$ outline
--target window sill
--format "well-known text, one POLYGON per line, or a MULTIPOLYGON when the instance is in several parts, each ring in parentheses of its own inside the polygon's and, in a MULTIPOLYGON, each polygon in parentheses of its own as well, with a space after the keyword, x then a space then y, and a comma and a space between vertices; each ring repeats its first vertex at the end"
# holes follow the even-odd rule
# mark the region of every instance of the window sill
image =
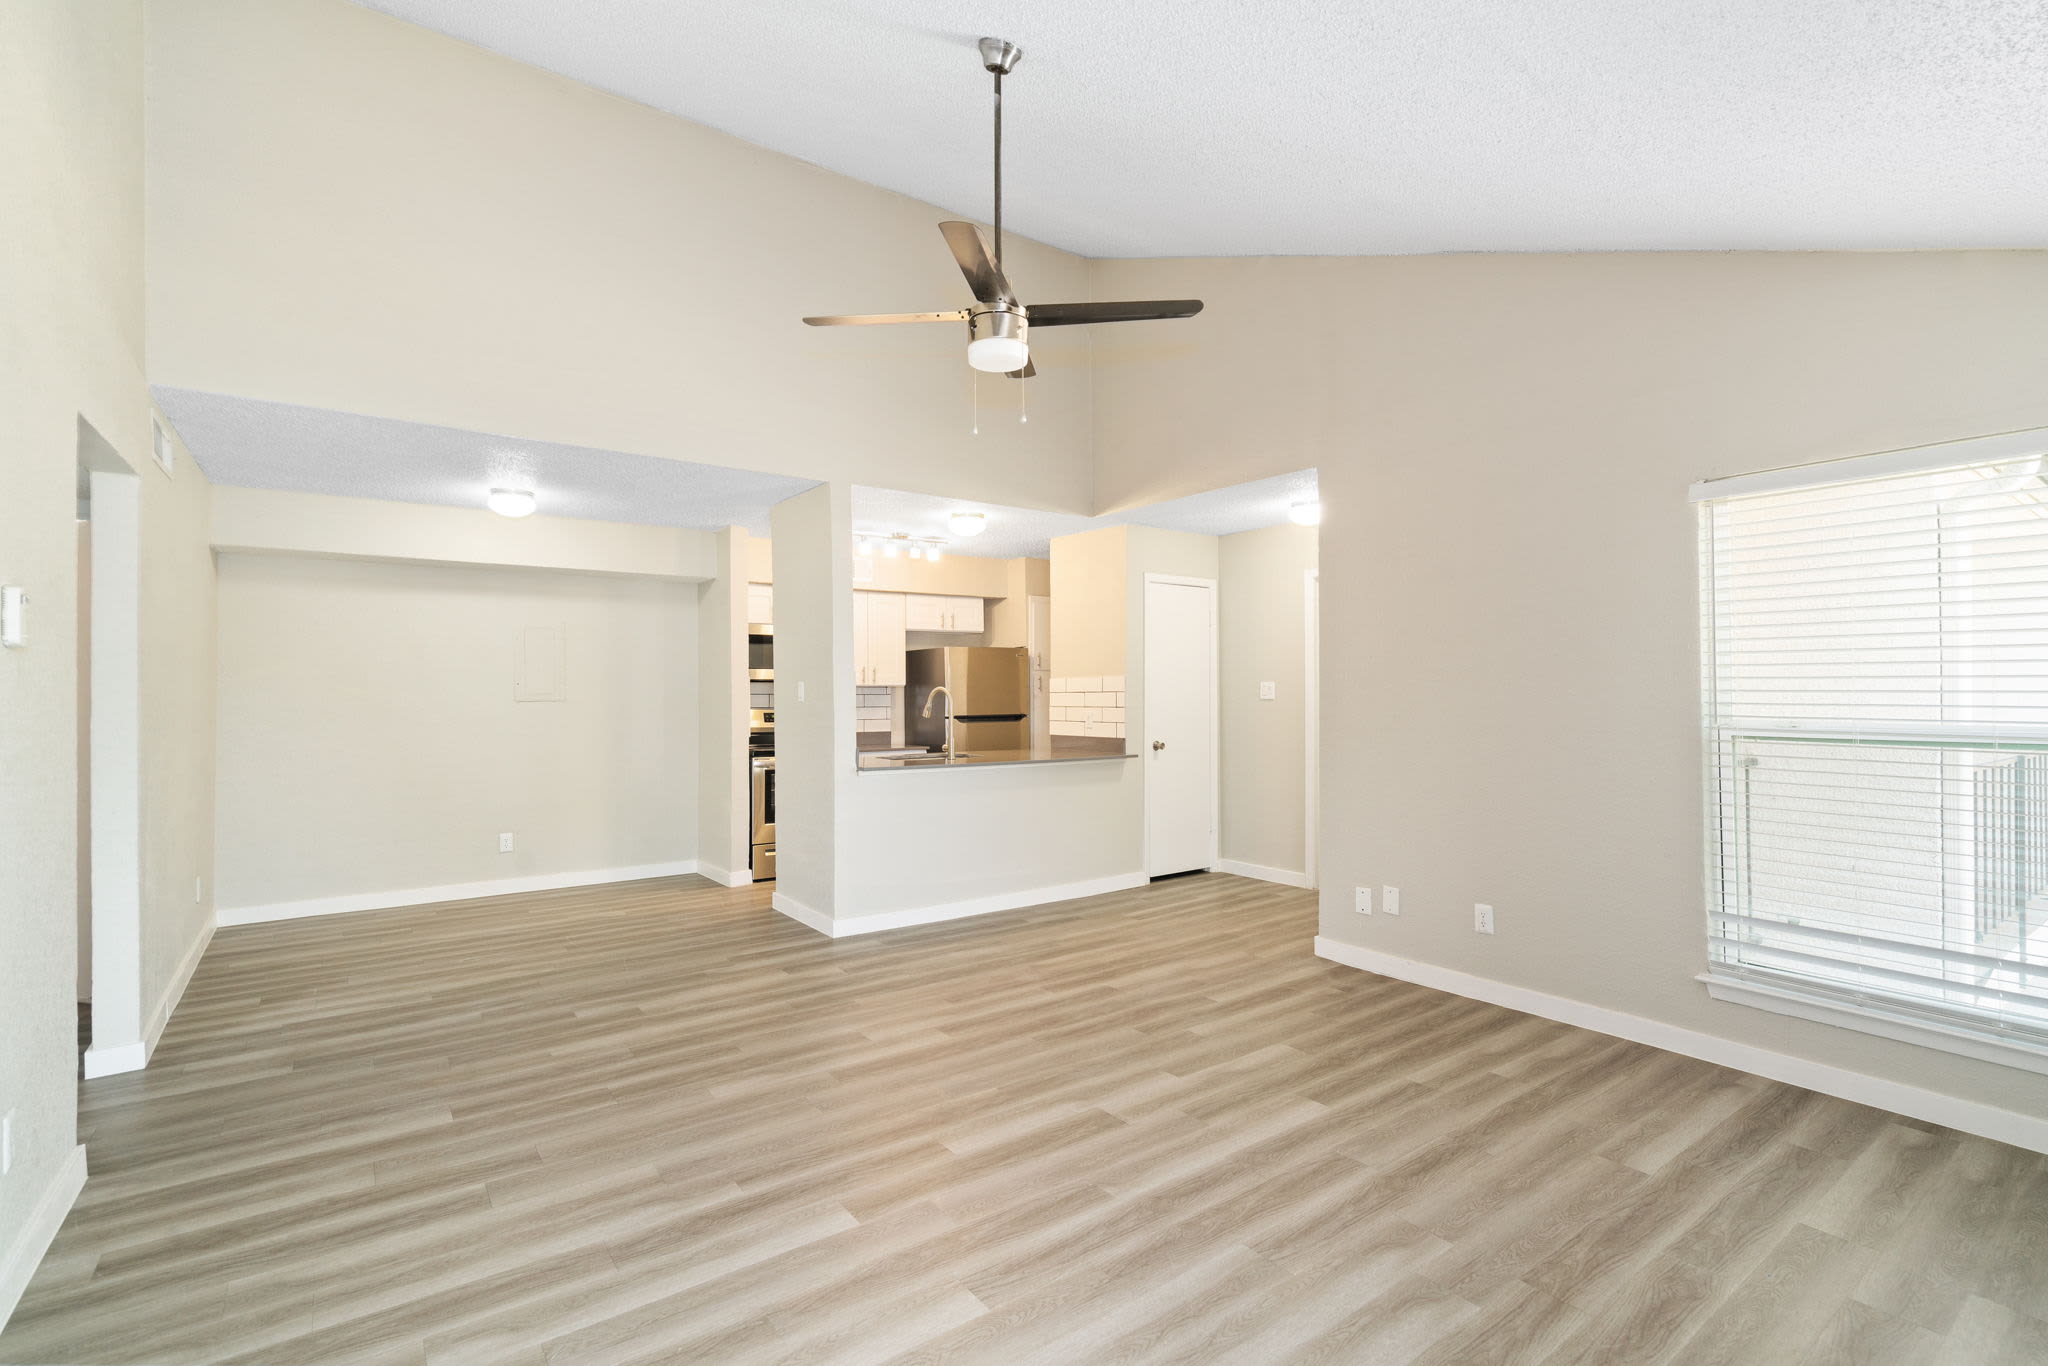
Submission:
POLYGON ((2001 1039, 1966 1029, 1907 1018, 1875 1008, 1854 1005, 1834 998, 1707 972, 1697 976, 1714 999, 1823 1023, 2042 1074, 2048 1074, 2048 1050, 2021 1042, 2001 1039))

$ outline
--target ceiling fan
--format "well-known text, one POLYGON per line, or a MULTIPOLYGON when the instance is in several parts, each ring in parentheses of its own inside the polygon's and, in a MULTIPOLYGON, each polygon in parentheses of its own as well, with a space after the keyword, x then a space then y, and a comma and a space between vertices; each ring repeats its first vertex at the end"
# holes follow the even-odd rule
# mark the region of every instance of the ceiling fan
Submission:
POLYGON ((1002 79, 1017 65, 1022 50, 1007 41, 986 36, 978 42, 983 65, 994 77, 994 176, 993 247, 976 224, 949 220, 938 225, 977 302, 971 308, 933 312, 805 317, 802 321, 811 326, 871 325, 965 321, 969 327, 968 363, 976 369, 1022 379, 1035 375, 1027 340, 1029 328, 1191 317, 1203 308, 1201 300, 1138 301, 1049 304, 1027 307, 1018 298, 1002 273, 1002 79))

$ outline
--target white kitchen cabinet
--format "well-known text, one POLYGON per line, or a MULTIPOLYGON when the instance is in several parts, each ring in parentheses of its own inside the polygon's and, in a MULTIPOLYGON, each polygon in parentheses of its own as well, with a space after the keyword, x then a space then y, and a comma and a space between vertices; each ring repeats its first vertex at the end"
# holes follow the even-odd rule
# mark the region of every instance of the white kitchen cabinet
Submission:
POLYGON ((985 602, 982 598, 948 595, 904 594, 906 629, 916 631, 970 633, 982 633, 985 629, 985 602))
POLYGON ((854 595, 854 648, 857 686, 903 686, 906 681, 906 612, 905 595, 895 593, 856 591, 854 595))
POLYGON ((772 585, 749 582, 747 592, 747 624, 768 624, 773 622, 772 585))

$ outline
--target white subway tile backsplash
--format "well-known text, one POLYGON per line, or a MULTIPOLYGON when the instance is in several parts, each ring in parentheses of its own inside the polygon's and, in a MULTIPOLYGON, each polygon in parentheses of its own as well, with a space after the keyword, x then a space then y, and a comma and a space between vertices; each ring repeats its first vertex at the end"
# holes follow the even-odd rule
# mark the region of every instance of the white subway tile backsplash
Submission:
POLYGON ((1120 694, 1103 692, 1092 692, 1087 695, 1086 705, 1093 707, 1105 707, 1120 705, 1120 694))
POLYGON ((1125 690, 1125 676, 1104 676, 1100 681, 1101 690, 1120 692, 1125 690))

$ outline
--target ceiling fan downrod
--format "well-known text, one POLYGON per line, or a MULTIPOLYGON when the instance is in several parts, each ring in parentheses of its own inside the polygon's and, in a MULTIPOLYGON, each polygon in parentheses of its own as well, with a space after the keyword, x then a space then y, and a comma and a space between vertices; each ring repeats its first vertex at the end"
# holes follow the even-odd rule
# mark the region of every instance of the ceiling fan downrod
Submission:
POLYGON ((985 69, 992 73, 994 89, 993 106, 993 259, 999 271, 1002 265, 1003 247, 1002 218, 1002 106, 1003 79, 1021 58, 1021 48, 1000 38, 982 37, 978 45, 985 69))

